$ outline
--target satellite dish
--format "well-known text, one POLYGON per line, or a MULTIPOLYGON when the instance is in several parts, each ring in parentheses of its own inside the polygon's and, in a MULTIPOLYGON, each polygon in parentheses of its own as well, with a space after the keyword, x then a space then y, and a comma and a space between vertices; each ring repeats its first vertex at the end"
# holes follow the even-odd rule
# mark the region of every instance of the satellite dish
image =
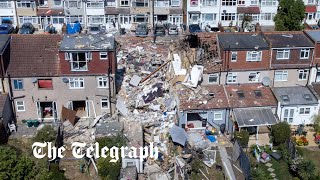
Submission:
POLYGON ((32 81, 32 83, 37 83, 38 79, 37 81, 37 78, 33 78, 32 81))
POLYGON ((65 83, 69 83, 69 79, 67 78, 62 78, 62 81, 65 83))
POLYGON ((265 86, 270 86, 271 82, 270 78, 268 77, 264 77, 262 80, 262 84, 265 86))

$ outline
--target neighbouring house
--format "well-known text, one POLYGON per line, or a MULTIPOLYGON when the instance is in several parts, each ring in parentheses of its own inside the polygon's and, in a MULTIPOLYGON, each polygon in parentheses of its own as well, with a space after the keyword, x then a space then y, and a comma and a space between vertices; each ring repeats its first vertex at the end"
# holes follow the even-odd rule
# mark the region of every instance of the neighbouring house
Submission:
POLYGON ((114 37, 105 34, 103 35, 99 34, 83 35, 84 34, 76 36, 64 36, 59 49, 60 70, 61 76, 59 81, 66 90, 63 94, 65 96, 63 101, 61 102, 60 106, 64 105, 68 108, 75 110, 79 117, 94 117, 98 115, 107 113, 112 114, 115 110, 115 96, 116 92, 115 87, 115 73, 117 68, 116 63, 115 41, 114 37))
POLYGON ((0 24, 2 23, 2 19, 7 18, 9 18, 12 22, 14 25, 15 27, 17 24, 16 14, 15 1, 7 0, 3 0, 5 1, 0 1, 0 24))
POLYGON ((86 26, 86 15, 84 10, 85 6, 85 5, 84 1, 78 0, 63 0, 63 7, 66 20, 66 23, 73 23, 76 21, 77 21, 82 25, 86 26))
POLYGON ((0 91, 1 93, 5 93, 9 91, 6 91, 7 87, 6 85, 7 85, 4 81, 4 77, 5 77, 9 62, 10 62, 10 47, 11 37, 8 35, 0 35, 0 71, 0 91))
POLYGON ((1 94, 0 97, 0 137, 0 144, 5 143, 6 143, 10 132, 9 124, 15 124, 15 120, 13 110, 12 103, 8 94, 1 94))
POLYGON ((273 73, 273 76, 271 86, 278 87, 295 86, 300 85, 304 86, 308 84, 309 78, 309 74, 311 67, 313 57, 314 49, 314 45, 310 39, 301 31, 291 31, 289 32, 267 32, 263 34, 269 42, 271 50, 271 54, 270 59, 271 64, 270 69, 273 70, 269 72, 273 73))
POLYGON ((61 0, 41 0, 43 1, 39 1, 39 3, 37 7, 37 15, 39 19, 39 29, 44 30, 51 24, 58 32, 62 30, 61 29, 63 25, 64 22, 65 24, 65 14, 63 6, 63 1, 61 0))
POLYGON ((181 86, 177 88, 176 95, 177 108, 178 118, 179 119, 178 123, 179 127, 186 128, 204 130, 209 125, 220 130, 220 125, 224 124, 228 132, 231 132, 233 124, 229 119, 229 104, 225 92, 223 85, 216 85, 212 86, 201 86, 200 90, 193 90, 189 88, 181 86))
POLYGON ((311 124, 313 115, 319 113, 319 104, 318 100, 308 87, 300 86, 294 87, 276 87, 272 89, 274 94, 276 97, 278 102, 277 109, 277 114, 281 121, 287 122, 292 125, 307 124, 311 124))
MULTIPOLYGON (((20 27, 25 23, 31 23, 37 30, 39 27, 39 19, 37 15, 37 1, 35 0, 23 1, 17 0, 16 3, 16 15, 18 18, 19 25, 20 27)), ((44 3, 39 3, 39 7, 40 6, 44 5, 45 1, 41 1, 44 3)))
POLYGON ((238 84, 255 83, 262 82, 263 77, 269 77, 272 75, 269 71, 270 62, 269 59, 269 45, 265 38, 264 38, 262 34, 252 33, 218 33, 218 49, 221 59, 221 68, 215 74, 213 70, 210 74, 204 74, 202 84, 238 84))
POLYGON ((234 131, 242 129, 247 129, 251 133, 256 133, 258 139, 259 127, 266 127, 277 123, 278 121, 275 116, 277 104, 277 102, 270 88, 257 83, 255 84, 229 85, 226 85, 225 88, 226 94, 232 111, 231 116, 235 124, 234 131))
POLYGON ((314 48, 314 52, 313 57, 312 68, 310 72, 309 83, 309 84, 313 82, 320 82, 320 71, 319 67, 320 63, 320 30, 306 30, 304 31, 307 36, 313 42, 315 50, 314 48))

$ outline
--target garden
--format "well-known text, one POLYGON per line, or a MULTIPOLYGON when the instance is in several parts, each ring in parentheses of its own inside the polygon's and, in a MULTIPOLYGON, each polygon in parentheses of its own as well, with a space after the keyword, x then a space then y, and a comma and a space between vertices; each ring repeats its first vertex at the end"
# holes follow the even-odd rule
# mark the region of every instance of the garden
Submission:
POLYGON ((256 180, 283 179, 320 180, 320 155, 319 157, 320 148, 316 146, 310 148, 309 144, 311 140, 307 137, 307 133, 312 133, 313 135, 312 144, 319 143, 320 135, 320 118, 316 115, 313 126, 314 133, 305 131, 303 126, 299 126, 296 131, 292 132, 288 124, 284 122, 279 123, 272 126, 270 145, 261 146, 257 145, 253 145, 247 150, 247 154, 250 159, 251 167, 251 173, 252 179, 256 180))

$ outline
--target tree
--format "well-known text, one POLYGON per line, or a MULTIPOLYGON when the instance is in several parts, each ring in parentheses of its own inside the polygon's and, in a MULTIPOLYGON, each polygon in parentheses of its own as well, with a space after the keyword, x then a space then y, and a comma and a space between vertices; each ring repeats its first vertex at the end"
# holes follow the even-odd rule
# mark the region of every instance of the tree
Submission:
POLYGON ((315 115, 312 117, 313 127, 315 130, 315 132, 320 133, 320 115, 315 115))
MULTIPOLYGON (((120 159, 116 162, 110 162, 111 158, 108 154, 108 157, 106 158, 99 158, 97 162, 98 171, 99 175, 102 179, 118 179, 119 174, 120 176, 121 162, 121 157, 118 158, 120 159)), ((100 148, 106 147, 110 148, 114 146, 119 148, 126 145, 126 139, 120 136, 116 136, 118 137, 105 137, 97 139, 97 141, 99 144, 100 148)), ((121 155, 120 151, 119 153, 119 157, 121 155)))
POLYGON ((243 147, 247 147, 248 146, 249 138, 249 132, 245 130, 241 130, 240 132, 235 132, 234 136, 237 141, 238 139, 239 144, 243 147))
POLYGON ((290 138, 291 134, 291 132, 289 124, 285 122, 281 122, 272 126, 272 133, 273 139, 275 144, 278 145, 283 143, 288 139, 290 138))
POLYGON ((301 0, 280 0, 279 5, 277 12, 277 13, 274 18, 275 26, 275 30, 278 31, 299 31, 303 29, 303 27, 302 22, 305 17, 305 6, 303 1, 301 0))

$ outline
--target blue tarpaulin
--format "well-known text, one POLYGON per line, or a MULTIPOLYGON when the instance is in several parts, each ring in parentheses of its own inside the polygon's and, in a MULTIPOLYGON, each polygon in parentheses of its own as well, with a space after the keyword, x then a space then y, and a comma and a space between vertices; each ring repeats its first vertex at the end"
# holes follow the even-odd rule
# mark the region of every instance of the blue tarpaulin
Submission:
POLYGON ((77 33, 81 31, 81 25, 78 21, 77 23, 71 23, 67 24, 67 34, 73 34, 77 33))

